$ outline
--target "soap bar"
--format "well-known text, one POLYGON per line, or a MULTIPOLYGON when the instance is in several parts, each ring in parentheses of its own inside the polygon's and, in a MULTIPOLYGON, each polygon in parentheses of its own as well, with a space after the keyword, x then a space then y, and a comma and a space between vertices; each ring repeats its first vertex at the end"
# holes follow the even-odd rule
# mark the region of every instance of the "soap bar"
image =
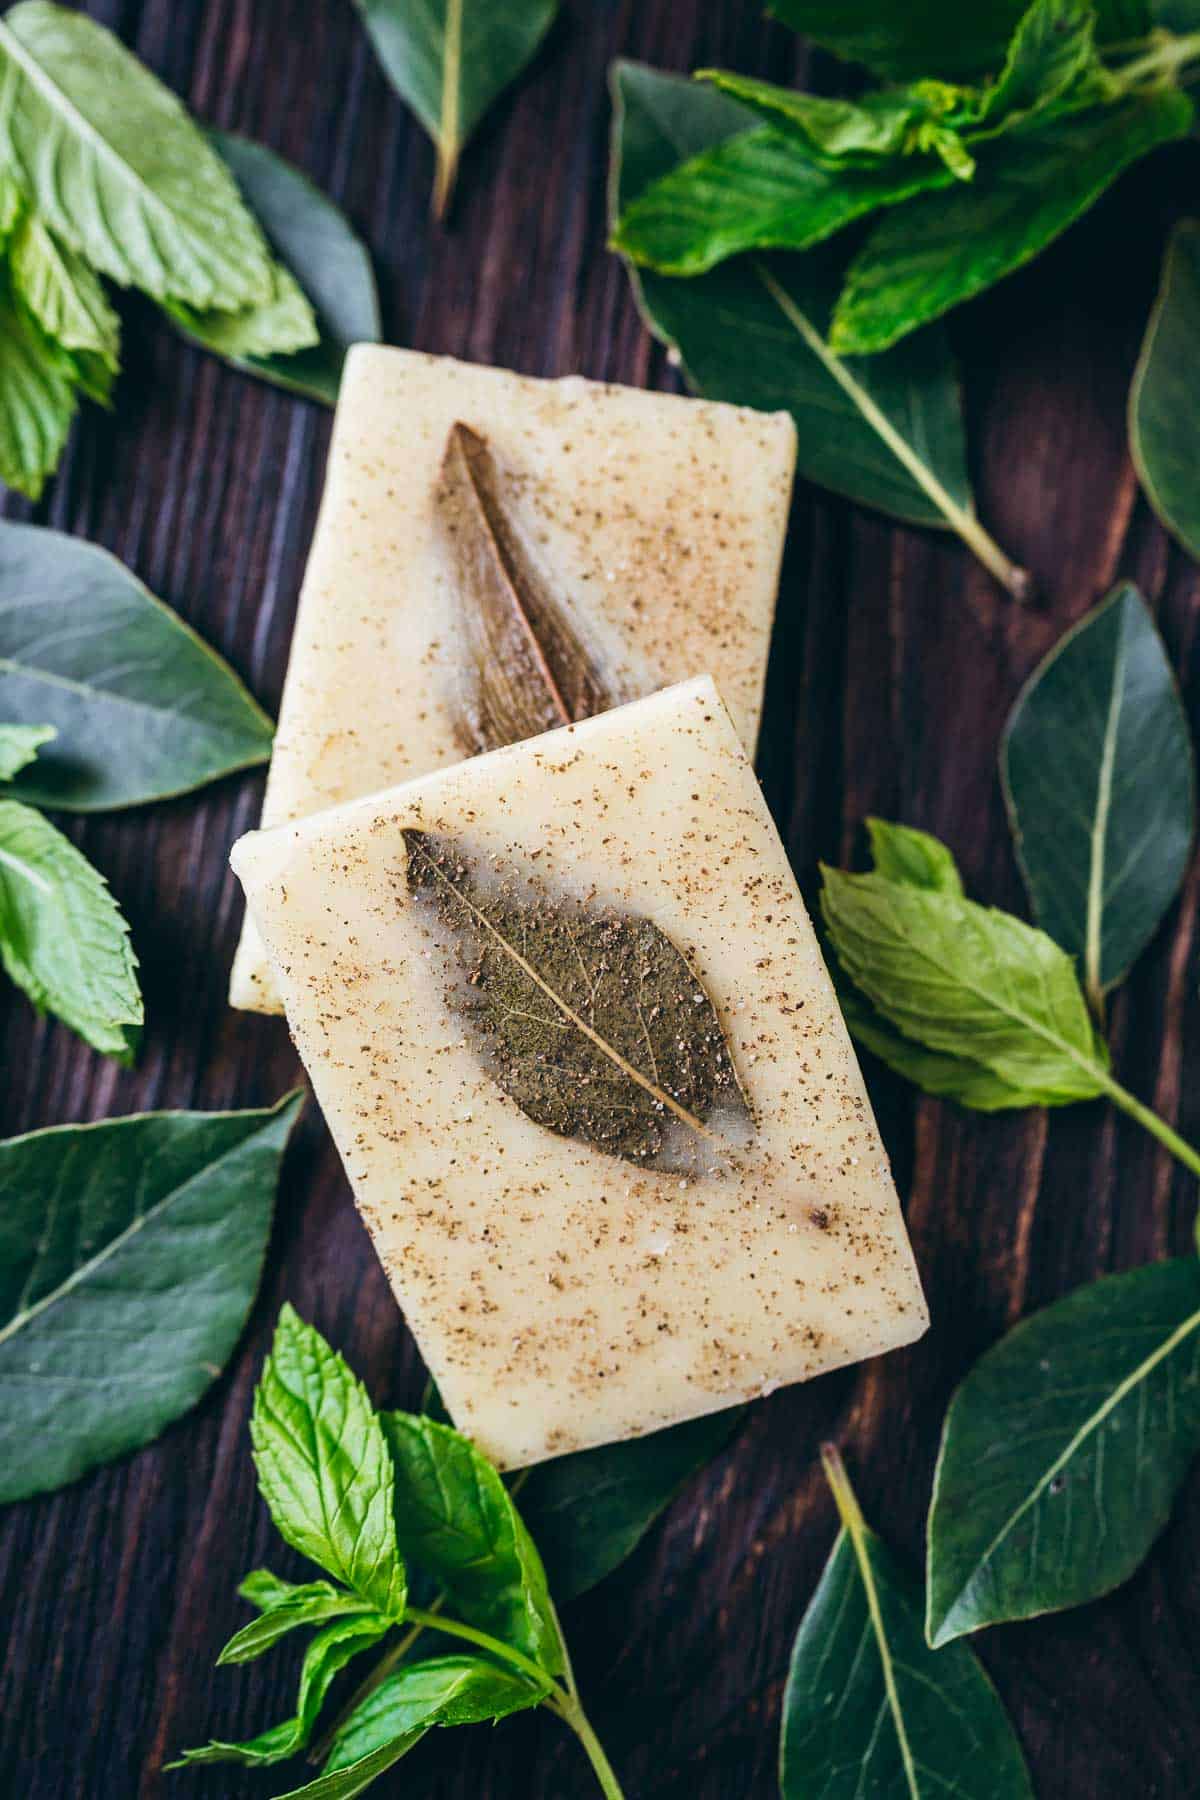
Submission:
MULTIPOLYGON (((399 349, 361 346, 351 350, 343 376, 321 509, 301 596, 262 819, 265 826, 286 822, 460 760, 464 753, 447 702, 454 683, 455 604, 437 534, 433 498, 449 431, 459 421, 484 438, 520 497, 520 525, 549 585, 585 619, 624 700, 706 671, 716 678, 747 749, 754 750, 795 457, 795 432, 790 416, 600 384, 577 378, 547 381, 399 349)), ((250 1010, 279 1010, 262 947, 249 927, 234 965, 230 1001, 250 1010)))
MULTIPOLYGON (((745 751, 710 678, 702 678, 299 823, 243 837, 232 858, 274 969, 291 1028, 388 1277, 454 1421, 504 1468, 651 1431, 912 1341, 926 1328, 927 1313, 885 1153, 815 935, 745 751), (705 1117, 728 1153, 705 1142, 692 1166, 664 1150, 642 1162, 539 1121, 508 1090, 515 1069, 464 1025, 464 1000, 487 975, 478 948, 461 958, 458 990, 446 976, 452 949, 411 864, 413 843, 449 844, 476 871, 479 906, 495 903, 503 871, 518 871, 527 895, 649 923, 687 961, 698 1018, 710 1002, 744 1106, 718 1104, 705 1117)), ((529 1071, 546 1076, 543 1051, 533 1048, 529 1071)), ((655 1032, 653 993, 645 1005, 649 1042, 655 1032)), ((605 1030, 602 993, 590 1016, 605 1030)))

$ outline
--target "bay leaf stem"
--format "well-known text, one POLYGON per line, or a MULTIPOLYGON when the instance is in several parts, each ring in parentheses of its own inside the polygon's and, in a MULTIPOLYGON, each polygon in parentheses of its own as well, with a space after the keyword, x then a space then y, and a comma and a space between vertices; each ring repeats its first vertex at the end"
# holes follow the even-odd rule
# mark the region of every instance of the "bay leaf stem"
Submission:
POLYGON ((1014 563, 967 509, 955 501, 939 479, 897 429, 841 357, 837 355, 765 264, 756 259, 754 265, 757 274, 785 318, 854 404, 877 435, 938 508, 948 524, 1001 585, 1020 603, 1027 602, 1033 595, 1033 581, 1029 572, 1014 563))

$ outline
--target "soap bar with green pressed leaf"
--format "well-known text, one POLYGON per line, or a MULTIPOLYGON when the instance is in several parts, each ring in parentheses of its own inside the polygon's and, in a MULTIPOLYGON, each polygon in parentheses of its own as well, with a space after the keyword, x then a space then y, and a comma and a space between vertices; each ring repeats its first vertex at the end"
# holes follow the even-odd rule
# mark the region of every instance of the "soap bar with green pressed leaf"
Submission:
MULTIPOLYGON (((523 736, 708 670, 716 677, 745 746, 755 746, 795 454, 791 417, 569 378, 547 381, 399 349, 359 346, 349 354, 341 390, 322 507, 303 588, 263 815, 264 826, 287 822, 430 771, 495 744, 497 732, 523 736), (587 678, 562 689, 566 713, 533 714, 496 689, 528 658, 553 650, 564 629, 581 650, 587 678), (514 579, 533 617, 499 615, 514 579)), ((263 948, 248 925, 234 968, 230 1000, 240 1008, 279 1010, 263 948)))
POLYGON ((885 1153, 815 935, 740 739, 712 681, 706 676, 297 823, 242 838, 232 857, 307 1067, 384 1266, 455 1422, 505 1467, 655 1430, 914 1340, 928 1319, 885 1153))

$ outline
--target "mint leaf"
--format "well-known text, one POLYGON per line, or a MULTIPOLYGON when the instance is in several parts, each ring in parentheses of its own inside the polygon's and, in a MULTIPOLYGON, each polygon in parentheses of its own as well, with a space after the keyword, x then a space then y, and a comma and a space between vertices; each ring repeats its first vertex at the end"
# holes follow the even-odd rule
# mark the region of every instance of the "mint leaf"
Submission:
POLYGON ((1182 883, 1194 839, 1195 775, 1190 732, 1173 670, 1153 619, 1136 588, 1125 582, 1060 641, 1027 682, 1008 720, 1001 750, 1001 771, 1018 853, 1039 924, 1082 964, 1087 994, 1098 1015, 1105 992, 1122 979, 1156 931, 1182 883))
POLYGON ((58 731, 53 746, 15 782, 13 793, 40 806, 81 811, 108 810, 185 792, 233 771, 267 761, 273 726, 228 666, 116 559, 100 548, 48 529, 0 521, 0 679, 5 717, 30 725, 52 724, 58 731))
POLYGON ((395 1511, 399 1551, 446 1587, 455 1612, 467 1622, 521 1651, 554 1677, 564 1668, 562 1647, 540 1557, 499 1474, 475 1447, 451 1428, 421 1416, 391 1411, 380 1416, 395 1467, 395 1511))
POLYGON ((144 1014, 127 924, 101 875, 57 829, 31 808, 10 800, 0 800, 0 963, 38 1009, 53 1013, 99 1051, 131 1063, 144 1014))
POLYGON ((262 236, 240 200, 233 178, 179 102, 109 31, 77 11, 42 0, 22 0, 0 20, 0 148, 51 230, 99 270, 122 284, 139 286, 158 300, 175 299, 196 307, 238 308, 268 300, 271 292, 270 260, 262 236))
POLYGON ((857 1045, 877 1057, 889 1068, 931 1096, 948 1099, 968 1108, 988 1112, 1025 1108, 1043 1103, 1039 1089, 1016 1087, 986 1067, 965 1057, 930 1050, 899 1032, 861 994, 838 981, 838 1000, 845 1022, 857 1045))
POLYGON ((148 1441, 201 1398, 231 1354, 253 1301, 268 1240, 279 1166, 302 1099, 292 1094, 273 1109, 227 1114, 162 1113, 41 1131, 0 1143, 0 1503, 53 1489, 148 1441))
POLYGON ((825 868, 821 908, 841 966, 892 1027, 925 1048, 982 1065, 1007 1086, 1048 1106, 1097 1096, 1109 1086, 1107 1049, 1093 1028, 1071 959, 1048 936, 1014 917, 957 896, 891 881, 879 874, 852 875, 825 868))
POLYGON ((327 1773, 349 1767, 384 1746, 409 1737, 415 1743, 417 1736, 432 1727, 494 1722, 540 1703, 550 1683, 540 1689, 527 1680, 478 1657, 454 1655, 402 1666, 356 1708, 338 1734, 326 1765, 327 1773))
POLYGON ((230 1761, 253 1767, 265 1766, 291 1757, 306 1746, 332 1682, 355 1656, 376 1645, 394 1621, 368 1612, 359 1617, 338 1620, 316 1636, 307 1649, 302 1665, 295 1716, 244 1742, 214 1740, 207 1745, 185 1751, 173 1766, 230 1761))
POLYGON ((35 212, 26 212, 12 234, 8 248, 10 272, 18 294, 43 331, 64 349, 90 353, 115 373, 119 364, 120 322, 97 276, 81 256, 57 239, 35 212))
POLYGON ((261 1493, 283 1538, 392 1621, 402 1617, 406 1592, 404 1568, 398 1552, 393 1509, 394 1480, 388 1445, 362 1385, 316 1331, 285 1304, 255 1396, 251 1434, 261 1493))
POLYGON ((174 323, 201 346, 235 363, 301 351, 317 343, 318 334, 312 309, 294 277, 281 265, 272 263, 270 295, 255 306, 240 311, 196 310, 175 299, 162 303, 174 323))
POLYGON ((56 735, 54 727, 0 724, 0 780, 7 780, 33 761, 42 745, 52 740, 56 735))
POLYGON ((47 477, 57 467, 75 414, 80 374, 69 353, 54 344, 16 300, 7 273, 0 268, 0 481, 35 501, 40 498, 47 477))
POLYGON ((954 165, 955 159, 948 143, 958 113, 971 117, 980 105, 976 91, 927 80, 907 88, 869 92, 854 100, 815 95, 722 70, 699 70, 694 78, 708 82, 772 123, 792 131, 822 165, 852 168, 874 167, 901 157, 930 153, 954 165))
POLYGON ((975 181, 944 195, 922 197, 876 223, 849 267, 830 330, 830 343, 842 355, 877 353, 991 285, 1033 258, 1087 210, 1126 168, 1162 144, 1187 135, 1195 116, 1192 101, 1176 88, 1158 88, 1085 113, 1049 119, 1028 136, 1003 137, 981 151, 975 181))
POLYGON ((370 1787, 379 1775, 383 1774, 411 1750, 423 1735, 423 1731, 418 1731, 400 1738, 391 1740, 345 1768, 323 1774, 300 1788, 290 1790, 279 1800, 350 1800, 370 1787))
POLYGON ((873 865, 876 872, 888 880, 962 897, 963 885, 953 854, 940 840, 920 830, 869 816, 866 822, 873 865))
MULTIPOLYGON (((243 1663, 256 1659, 281 1638, 299 1627, 321 1625, 334 1619, 367 1614, 376 1617, 366 1603, 328 1583, 319 1581, 301 1585, 279 1584, 286 1592, 272 1597, 260 1615, 233 1636, 218 1656, 218 1665, 243 1663)), ((252 1598, 243 1582, 239 1590, 245 1598, 252 1598)))

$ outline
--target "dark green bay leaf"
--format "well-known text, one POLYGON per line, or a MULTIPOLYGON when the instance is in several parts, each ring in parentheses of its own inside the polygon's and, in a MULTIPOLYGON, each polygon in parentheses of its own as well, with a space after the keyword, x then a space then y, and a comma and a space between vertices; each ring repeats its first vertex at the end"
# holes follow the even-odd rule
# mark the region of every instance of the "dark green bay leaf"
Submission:
POLYGON ((235 134, 213 131, 209 137, 236 179, 241 192, 283 266, 277 273, 277 301, 242 313, 197 313, 169 307, 177 324, 193 338, 242 369, 289 390, 332 406, 336 401, 344 358, 349 347, 358 342, 379 342, 382 331, 378 296, 369 253, 340 209, 291 164, 263 146, 235 134), (273 315, 282 306, 285 318, 295 310, 288 283, 302 291, 315 314, 320 340, 287 354, 271 353, 278 341, 273 315))
POLYGON ((511 479, 493 456, 487 441, 460 421, 449 432, 434 498, 435 522, 446 553, 457 608, 456 731, 466 755, 506 746, 609 709, 623 697, 610 689, 597 660, 530 557, 516 525, 511 479))
POLYGON ((315 1329, 301 1320, 290 1305, 284 1305, 255 1396, 250 1430, 260 1490, 281 1536, 388 1620, 399 1621, 405 1607, 405 1567, 397 1548, 393 1511, 394 1483, 392 1463, 381 1424, 361 1383, 315 1329))
MULTIPOLYGON (((997 1105, 1005 1088, 1027 1103, 1062 1104, 1106 1093, 1111 1081, 1106 1047, 1092 1024, 1071 958, 1047 935, 1011 915, 975 904, 959 895, 891 881, 878 872, 856 875, 824 868, 821 910, 841 967, 894 1031, 939 1055, 978 1064, 998 1079, 999 1089, 984 1087, 997 1105)), ((965 1070, 963 1089, 952 1096, 966 1100, 965 1070)), ((938 1064, 947 1082, 953 1072, 938 1064)), ((944 1084, 930 1091, 952 1093, 944 1084)))
POLYGON ((11 792, 40 806, 81 811, 107 810, 183 793, 226 774, 262 763, 270 756, 272 725, 225 663, 112 556, 97 547, 42 527, 0 522, 0 683, 5 721, 54 726, 57 735, 34 763, 15 778, 11 792))
POLYGON ((1148 324, 1130 394, 1129 411, 1130 448, 1142 487, 1160 520, 1195 558, 1200 556, 1200 379, 1193 350, 1200 332, 1200 222, 1189 219, 1176 226, 1167 248, 1158 296, 1148 324))
MULTIPOLYGON (((842 281, 843 259, 831 249, 798 255, 735 259, 704 275, 682 281, 631 269, 640 306, 651 331, 679 357, 691 384, 708 398, 770 410, 789 409, 798 427, 797 468, 801 476, 909 523, 955 529, 1010 591, 1024 593, 1029 583, 979 526, 973 515, 958 375, 945 335, 939 327, 915 335, 890 355, 856 361, 834 357, 823 335, 842 281)), ((655 180, 698 152, 743 130, 754 115, 715 89, 626 61, 613 68, 614 117, 610 174, 611 211, 614 218, 655 180)))
POLYGON ((1194 118, 1194 103, 1178 89, 1160 88, 1129 96, 1109 106, 1049 119, 1028 137, 1017 134, 981 148, 976 178, 949 193, 920 197, 874 224, 848 269, 830 329, 830 344, 842 356, 879 353, 1031 260, 1087 210, 1127 167, 1161 145, 1187 135, 1194 118))
POLYGON ((489 0, 354 0, 389 80, 414 111, 434 143, 438 156, 433 202, 435 214, 442 217, 451 198, 461 152, 490 105, 529 63, 556 15, 559 0, 506 0, 502 7, 489 0))
POLYGON ((843 1526, 795 1640, 785 1693, 780 1773, 782 1800, 860 1800, 863 1795, 928 1800, 951 1794, 962 1800, 1032 1800, 1032 1789, 1019 1745, 996 1693, 977 1658, 965 1643, 932 1652, 922 1636, 922 1587, 866 1525, 839 1456, 828 1446, 823 1458, 843 1526))
POLYGON ((241 202, 233 178, 177 98, 104 27, 71 8, 41 0, 22 0, 0 20, 0 146, 50 229, 97 270, 124 284, 138 285, 158 300, 175 299, 195 307, 238 309, 270 298, 271 260, 259 230, 241 202))
MULTIPOLYGON (((1026 0, 974 0, 971 6, 954 13, 943 0, 909 0, 902 6, 894 0, 770 0, 769 12, 821 46, 846 59, 865 64, 882 77, 903 80, 934 76, 948 78, 994 74, 1002 65, 1010 39, 1026 9, 1026 0)), ((1119 42, 1143 36, 1150 22, 1145 0, 1096 0, 1097 28, 1101 42, 1119 42)))
POLYGON ((563 1671, 563 1653, 542 1561, 512 1498, 496 1470, 468 1441, 449 1427, 420 1414, 382 1413, 381 1422, 394 1464, 396 1530, 401 1553, 447 1590, 456 1616, 521 1651, 552 1677, 563 1671))
POLYGON ((1008 721, 1001 751, 1001 772, 1019 857, 1040 925, 1079 960, 1093 1010, 1100 1012, 1104 993, 1122 979, 1158 927, 1182 882, 1194 835, 1195 774, 1188 724, 1165 648, 1137 588, 1124 583, 1062 639, 1029 680, 1008 721))
POLYGON ((255 1295, 268 1238, 280 1160, 302 1101, 294 1094, 270 1110, 225 1114, 164 1113, 42 1131, 0 1143, 0 1500, 10 1501, 60 1486, 98 1465, 147 1442, 202 1397, 233 1350, 255 1295))
POLYGON ((946 1418, 929 1522, 928 1638, 936 1646, 985 1626, 1081 1604, 1112 1590, 1135 1571, 1166 1522, 1178 1489, 1200 1442, 1200 1263, 1189 1257, 1101 1279, 1046 1308, 1015 1328, 977 1363, 955 1395, 946 1418))
POLYGON ((538 1704, 545 1692, 523 1677, 477 1656, 451 1655, 400 1667, 356 1708, 340 1730, 326 1764, 326 1772, 350 1768, 384 1747, 403 1743, 409 1749, 424 1732, 436 1726, 454 1726, 496 1721, 538 1704))
POLYGON ((99 872, 68 839, 36 810, 15 801, 0 798, 0 965, 39 1010, 53 1014, 96 1049, 128 1065, 134 1059, 144 1015, 128 924, 99 872))
POLYGON ((648 919, 544 890, 525 870, 472 862, 455 841, 408 829, 404 834, 410 901, 422 914, 441 965, 447 1005, 464 1025, 485 1068, 502 1090, 538 1125, 644 1167, 680 1172, 725 1161, 751 1140, 754 1125, 716 1011, 700 977, 671 939, 648 919))
POLYGON ((744 1409, 738 1408, 689 1421, 642 1437, 552 1459, 525 1472, 514 1484, 522 1516, 539 1550, 553 1594, 560 1606, 590 1590, 628 1558, 646 1533, 691 1478, 723 1450, 744 1418, 744 1409))

